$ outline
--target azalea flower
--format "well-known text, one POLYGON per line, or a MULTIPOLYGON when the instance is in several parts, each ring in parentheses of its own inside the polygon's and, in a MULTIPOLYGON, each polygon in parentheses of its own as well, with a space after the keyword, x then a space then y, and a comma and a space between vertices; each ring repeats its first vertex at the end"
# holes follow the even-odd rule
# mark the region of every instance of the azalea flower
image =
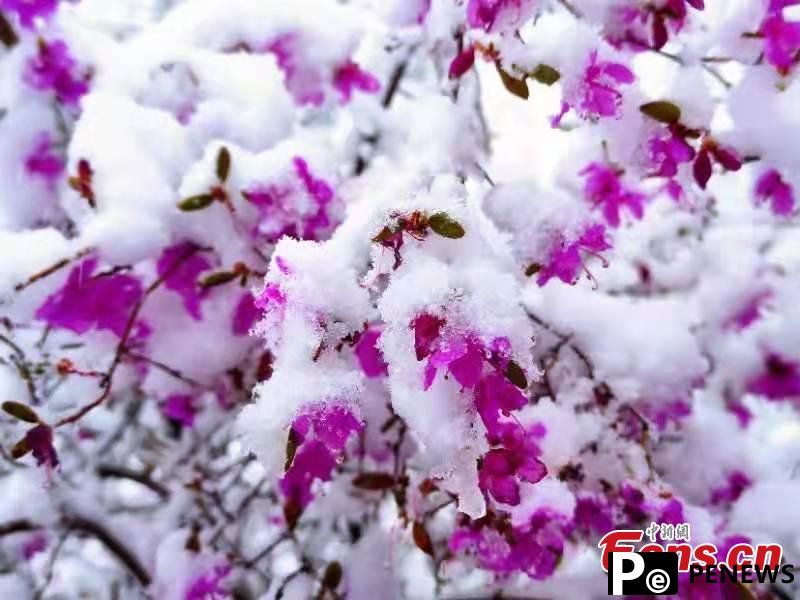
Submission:
POLYGON ((784 181, 779 172, 773 168, 764 172, 759 178, 756 183, 755 190, 756 200, 759 205, 769 201, 772 212, 777 216, 788 217, 793 213, 795 202, 794 191, 792 185, 784 181))
POLYGON ((88 76, 80 70, 67 45, 64 41, 60 40, 49 42, 43 40, 39 42, 37 54, 28 61, 24 77, 25 81, 34 88, 43 91, 52 91, 58 101, 67 106, 77 107, 80 99, 89 91, 88 76))

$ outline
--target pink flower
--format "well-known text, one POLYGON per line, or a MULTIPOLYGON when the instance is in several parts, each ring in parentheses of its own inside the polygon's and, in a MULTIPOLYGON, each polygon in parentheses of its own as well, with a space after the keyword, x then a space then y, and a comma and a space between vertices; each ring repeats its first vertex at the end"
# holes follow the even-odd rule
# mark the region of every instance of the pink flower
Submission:
POLYGON ((487 374, 481 381, 476 391, 475 400, 476 408, 487 430, 487 438, 492 445, 501 444, 505 435, 507 434, 506 423, 501 422, 501 416, 509 416, 512 412, 520 409, 528 403, 528 398, 501 373, 495 371, 487 374))
POLYGON ((53 151, 53 142, 49 132, 44 131, 37 134, 33 148, 25 159, 25 167, 26 171, 29 175, 39 177, 51 184, 58 180, 63 172, 65 167, 63 159, 53 151))
POLYGON ((20 553, 23 559, 29 561, 37 554, 41 553, 47 548, 48 542, 47 536, 43 533, 36 533, 27 539, 20 549, 20 553))
POLYGON ((705 190, 713 171, 712 164, 712 159, 728 171, 737 171, 741 168, 742 164, 741 160, 735 150, 717 145, 714 141, 706 140, 702 145, 700 151, 698 152, 693 165, 693 173, 695 180, 701 189, 705 190))
POLYGON ((601 258, 605 267, 606 261, 599 253, 612 247, 605 238, 605 227, 600 224, 594 224, 585 229, 582 234, 572 241, 566 241, 563 236, 558 237, 551 250, 546 264, 542 266, 537 278, 537 284, 542 287, 553 277, 557 277, 567 284, 574 284, 581 269, 591 276, 584 266, 581 253, 583 252, 601 258))
POLYGON ((192 396, 187 394, 174 394, 169 396, 161 407, 162 413, 171 420, 183 426, 191 428, 193 426, 197 410, 194 404, 194 400, 192 396))
POLYGON ((774 169, 770 169, 762 174, 756 183, 755 192, 757 204, 763 204, 769 200, 772 211, 775 215, 787 217, 791 215, 794 209, 795 201, 793 187, 788 183, 783 180, 779 172, 774 169))
POLYGON ((184 600, 223 600, 230 597, 230 593, 222 583, 230 574, 232 570, 232 566, 226 563, 216 566, 199 576, 191 583, 184 596, 184 600))
POLYGON ((670 30, 677 33, 683 28, 688 12, 686 3, 698 10, 703 10, 704 6, 703 0, 664 0, 660 2, 648 3, 644 6, 620 6, 611 12, 611 22, 606 24, 606 28, 611 30, 607 37, 609 42, 617 48, 628 46, 632 51, 639 51, 651 48, 659 50, 669 41, 670 30))
POLYGON ((790 398, 800 398, 800 364, 786 359, 775 353, 771 353, 766 356, 765 363, 765 369, 763 373, 748 383, 747 391, 751 393, 761 395, 771 400, 784 400, 790 398))
POLYGON ((92 258, 85 261, 72 270, 65 285, 57 292, 48 297, 45 302, 36 312, 36 318, 47 322, 50 326, 69 329, 79 334, 83 334, 92 329, 109 330, 119 337, 123 337, 132 309, 140 300, 143 294, 142 286, 138 279, 128 275, 120 274, 92 276, 97 266, 97 260, 92 258))
POLYGON ((49 426, 44 424, 40 424, 28 431, 24 439, 27 446, 31 451, 39 466, 44 466, 48 471, 59 466, 59 460, 53 444, 53 429, 49 426))
POLYGON ((289 32, 281 35, 271 41, 263 50, 275 56, 278 66, 284 73, 286 87, 298 105, 321 106, 326 99, 326 85, 333 85, 339 94, 342 104, 351 101, 353 91, 357 90, 368 93, 376 93, 380 88, 380 83, 373 75, 361 69, 358 64, 349 59, 335 68, 332 73, 326 73, 322 67, 312 62, 304 50, 307 44, 317 43, 317 40, 306 40, 301 33, 289 32))
POLYGON ((625 189, 620 179, 621 173, 616 169, 593 161, 579 173, 586 177, 584 192, 585 197, 591 202, 595 208, 600 207, 608 224, 613 227, 620 227, 620 212, 624 206, 636 218, 640 220, 643 216, 643 204, 646 199, 645 194, 625 189))
POLYGON ((275 56, 279 68, 283 71, 285 78, 285 85, 297 104, 304 105, 320 106, 323 102, 325 97, 322 75, 316 66, 306 62, 302 54, 302 41, 298 33, 286 33, 276 38, 266 46, 265 51, 271 53, 275 56))
POLYGON ((451 62, 448 71, 448 77, 451 79, 458 79, 473 67, 475 60, 475 47, 471 45, 470 46, 458 54, 451 62))
POLYGON ((382 333, 382 328, 372 326, 361 334, 355 347, 354 352, 365 375, 369 378, 373 378, 388 375, 388 367, 384 360, 380 350, 377 346, 377 342, 382 333))
POLYGON ((434 344, 438 339, 440 335, 441 329, 445 324, 444 320, 427 313, 422 313, 412 321, 411 326, 414 331, 415 341, 415 351, 417 360, 421 361, 433 351, 434 344))
POLYGON ((28 61, 24 79, 30 86, 42 91, 52 91, 58 101, 67 106, 77 107, 81 97, 89 91, 88 78, 87 74, 78 74, 77 62, 72 56, 66 43, 60 39, 48 43, 42 40, 38 45, 38 53, 28 61))
POLYGON ((202 319, 199 301, 207 295, 207 290, 201 290, 198 284, 199 275, 212 267, 211 263, 198 252, 194 244, 187 241, 166 248, 162 253, 157 263, 157 272, 159 277, 163 278, 165 287, 177 293, 182 298, 185 309, 197 322, 202 319))
POLYGON ((578 496, 574 512, 574 524, 577 529, 586 536, 594 535, 601 536, 614 529, 613 510, 612 506, 601 497, 586 495, 578 496))
POLYGON ((439 341, 437 349, 429 356, 424 375, 424 389, 428 389, 433 383, 437 370, 445 368, 463 388, 473 388, 479 381, 482 371, 484 356, 482 344, 474 336, 454 336, 439 341))
POLYGON ((490 493, 495 500, 502 503, 514 506, 520 504, 519 480, 531 483, 537 483, 547 475, 546 466, 535 456, 540 452, 534 444, 523 443, 518 445, 490 450, 487 454, 483 456, 479 472, 479 486, 485 493, 490 493))
POLYGON ((724 326, 727 328, 732 328, 736 330, 741 331, 747 328, 760 318, 764 304, 772 297, 772 293, 768 290, 763 290, 749 297, 742 307, 732 316, 726 322, 724 326))
POLYGON ((781 74, 787 74, 796 61, 798 51, 800 51, 800 22, 792 21, 786 21, 783 17, 782 12, 779 10, 768 15, 761 24, 760 32, 764 39, 764 55, 768 63, 772 64, 781 74))
POLYGON ((595 119, 601 117, 616 117, 622 100, 622 92, 618 90, 619 86, 633 83, 635 79, 633 72, 624 65, 620 63, 599 60, 597 49, 590 52, 588 64, 580 81, 567 93, 568 97, 562 102, 561 112, 551 120, 552 127, 559 127, 562 118, 568 111, 570 107, 574 107, 583 119, 595 119))
POLYGON ((469 0, 467 8, 467 21, 470 27, 481 29, 488 32, 499 32, 519 28, 533 13, 537 4, 536 0, 469 0))
POLYGON ((343 64, 335 71, 333 84, 335 88, 339 93, 342 102, 346 103, 350 101, 354 90, 359 90, 366 93, 375 93, 380 90, 380 84, 376 77, 360 68, 358 64, 350 60, 343 64))
POLYGON ((236 307, 233 318, 232 331, 233 335, 238 336, 242 336, 247 335, 260 316, 261 312, 255 303, 255 299, 251 293, 245 291, 242 295, 236 307))
POLYGON ((302 414, 296 418, 292 425, 293 434, 299 446, 292 462, 279 484, 280 490, 289 503, 302 511, 314 498, 311 488, 315 480, 330 481, 338 459, 341 455, 350 436, 362 430, 364 425, 344 406, 324 406, 302 414))
POLYGON ((58 4, 58 0, 0 0, 0 8, 12 12, 16 13, 22 26, 29 29, 34 28, 36 18, 40 17, 47 20, 56 11, 58 4))
POLYGON ((724 486, 714 489, 711 494, 710 503, 713 505, 726 504, 730 504, 736 501, 749 486, 753 485, 750 479, 743 471, 735 470, 728 474, 727 483, 724 486))
POLYGON ((500 576, 508 575, 520 571, 535 579, 542 580, 553 574, 564 551, 564 540, 569 528, 569 522, 560 514, 544 507, 532 515, 528 524, 516 527, 499 515, 491 514, 484 518, 474 521, 463 519, 463 523, 454 533, 449 542, 450 549, 453 553, 460 554, 468 552, 474 554, 480 567, 491 571, 500 576))
POLYGON ((673 178, 678 172, 678 165, 691 161, 695 156, 695 150, 672 128, 665 128, 664 130, 648 141, 649 159, 655 170, 654 176, 673 178), (664 134, 669 135, 665 139, 664 134))
POLYGON ((314 175, 304 158, 294 157, 292 161, 292 172, 288 180, 262 185, 256 185, 241 192, 245 199, 256 207, 260 216, 257 233, 266 237, 267 241, 274 243, 285 235, 300 239, 325 240, 339 220, 338 215, 340 204, 337 200, 332 186, 325 180, 314 175))

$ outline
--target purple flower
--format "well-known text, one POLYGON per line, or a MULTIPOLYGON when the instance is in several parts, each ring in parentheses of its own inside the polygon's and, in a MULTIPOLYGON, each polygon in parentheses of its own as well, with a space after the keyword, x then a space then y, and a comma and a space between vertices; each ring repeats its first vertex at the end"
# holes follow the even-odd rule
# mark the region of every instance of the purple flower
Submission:
POLYGON ((339 92, 341 101, 345 103, 350 101, 354 90, 359 90, 366 93, 375 93, 380 90, 380 84, 376 77, 360 68, 358 64, 350 60, 339 67, 334 74, 333 86, 339 92))
POLYGON ((223 600, 230 597, 230 593, 223 584, 223 580, 227 578, 232 570, 232 566, 226 563, 214 567, 193 580, 186 592, 183 600, 223 600))
POLYGON ((775 353, 771 353, 766 356, 765 363, 765 371, 747 384, 747 392, 760 395, 772 400, 781 400, 800 397, 800 364, 786 359, 775 353))
POLYGON ((57 292, 48 297, 44 303, 36 312, 36 318, 47 322, 50 326, 69 329, 81 335, 91 329, 108 330, 120 338, 124 335, 131 312, 143 295, 142 285, 137 278, 128 275, 118 274, 92 276, 98 264, 96 259, 91 258, 86 260, 72 270, 65 285, 57 292))
POLYGON ((449 548, 454 554, 470 553, 474 554, 480 567, 491 571, 500 576, 510 575, 516 572, 524 572, 531 578, 541 580, 552 575, 564 551, 564 539, 570 524, 559 514, 547 509, 541 509, 532 515, 529 523, 523 526, 513 527, 504 517, 492 513, 481 519, 474 521, 465 519, 463 523, 454 533, 449 542, 449 548))
POLYGON ((20 549, 20 553, 23 559, 29 561, 37 554, 41 553, 47 548, 48 542, 47 536, 43 533, 35 533, 26 540, 20 549))
POLYGON ((211 263, 198 252, 195 245, 190 242, 183 242, 167 248, 163 251, 157 263, 157 272, 159 277, 164 279, 164 286, 181 296, 186 311, 196 320, 201 320, 200 300, 207 295, 207 290, 200 289, 198 282, 199 275, 212 267, 211 263))
POLYGON ((31 451, 39 466, 45 466, 46 469, 50 470, 59 466, 59 460, 53 444, 53 431, 50 426, 43 424, 39 424, 27 432, 24 439, 27 446, 31 451))
POLYGON ((315 480, 331 481, 333 471, 349 437, 363 429, 363 424, 344 406, 324 406, 298 416, 292 424, 293 433, 299 441, 299 447, 293 460, 279 484, 280 490, 289 503, 302 510, 313 500, 312 485, 315 480))
POLYGON ((613 227, 620 227, 620 213, 624 206, 635 218, 639 219, 643 218, 643 204, 646 199, 645 194, 625 189, 621 181, 621 173, 617 169, 593 161, 579 173, 586 177, 584 192, 585 197, 592 203, 595 208, 600 207, 608 224, 613 227))
POLYGON ((60 39, 50 42, 40 40, 37 55, 28 61, 24 79, 31 86, 41 91, 52 91, 58 101, 67 106, 77 107, 82 96, 89 91, 88 78, 85 74, 78 74, 77 63, 72 56, 66 43, 60 39))
POLYGON ((762 290, 762 291, 752 294, 738 311, 727 320, 725 327, 741 331, 749 327, 757 320, 761 317, 763 305, 773 296, 771 290, 762 290))
POLYGON ((0 8, 12 12, 16 13, 22 26, 29 29, 34 28, 36 18, 41 17, 47 20, 56 11, 58 4, 58 0, 0 0, 0 8))
POLYGON ((490 450, 483 458, 479 471, 479 487, 485 492, 489 493, 499 502, 514 506, 520 503, 519 480, 535 484, 546 476, 547 470, 544 464, 535 456, 538 452, 538 447, 534 444, 524 442, 514 446, 490 450))
POLYGON ((34 145, 32 149, 25 159, 25 168, 27 173, 32 176, 39 177, 51 184, 58 180, 63 172, 65 167, 64 161, 58 154, 53 151, 53 142, 49 132, 43 131, 36 135, 34 145))
POLYGON ((591 276, 583 263, 581 252, 596 256, 602 259, 604 266, 608 265, 599 253, 612 247, 605 238, 605 227, 599 223, 586 228, 580 236, 573 240, 568 242, 561 235, 556 241, 550 251, 548 259, 539 272, 537 279, 537 284, 542 287, 553 277, 557 277, 567 284, 574 284, 581 269, 591 276))
POLYGON ((244 292, 241 297, 234 312, 232 328, 233 335, 238 336, 242 336, 247 335, 262 313, 256 305, 254 296, 249 292, 244 292))
POLYGON ((726 504, 730 504, 738 500, 744 491, 753 484, 750 479, 743 471, 735 470, 728 474, 727 483, 724 486, 714 489, 711 494, 710 503, 713 505, 726 504))
POLYGON ((448 71, 448 77, 451 79, 458 79, 471 69, 475 61, 475 47, 471 45, 458 54, 451 62, 448 71))
POLYGON ((678 165, 691 161, 695 156, 695 150, 680 136, 672 128, 667 128, 648 141, 649 159, 655 170, 654 175, 662 177, 674 177, 678 172, 678 165), (670 137, 664 139, 665 132, 670 137))
POLYGON ((463 388, 473 388, 479 381, 483 367, 484 355, 482 344, 472 336, 455 336, 445 339, 440 339, 437 349, 429 356, 424 375, 424 389, 428 389, 434 380, 437 370, 446 368, 449 372, 463 388))
POLYGON ((533 13, 537 4, 536 0, 469 0, 467 8, 467 22, 473 28, 482 29, 488 32, 496 32, 519 28, 533 13))
POLYGON ((354 352, 365 375, 369 378, 373 378, 388 375, 388 367, 384 360, 380 350, 377 346, 377 342, 382 333, 382 329, 378 327, 373 326, 362 333, 355 347, 354 352))
POLYGON ((691 407, 685 400, 674 400, 676 401, 660 403, 654 407, 648 405, 645 407, 647 416, 653 421, 659 431, 663 431, 671 423, 679 425, 684 418, 688 417, 692 412, 691 407))
POLYGON ((756 183, 755 192, 757 204, 763 204, 769 200, 772 211, 775 215, 787 217, 791 215, 794 209, 795 201, 793 187, 784 181, 778 171, 774 169, 770 169, 762 174, 756 183))
POLYGON ((324 100, 323 78, 317 67, 307 63, 302 55, 302 41, 299 34, 291 32, 280 35, 272 41, 265 47, 265 51, 271 53, 275 56, 278 66, 284 73, 286 88, 293 97, 297 104, 304 105, 320 106, 324 100))
POLYGON ((277 37, 267 44, 263 50, 275 56, 278 66, 284 74, 286 87, 298 105, 321 106, 326 99, 326 85, 332 84, 339 94, 342 103, 349 102, 355 90, 371 93, 377 92, 380 88, 380 83, 373 75, 361 69, 358 64, 351 60, 347 60, 334 69, 332 73, 327 73, 319 66, 312 62, 304 52, 306 45, 316 43, 316 40, 306 40, 300 33, 288 32, 277 37))
POLYGON ((477 389, 475 397, 476 408, 487 430, 487 436, 491 444, 501 444, 506 431, 505 424, 501 422, 501 416, 509 416, 513 411, 518 410, 527 404, 527 397, 501 373, 495 371, 487 374, 480 383, 477 389))
POLYGON ((415 318, 411 323, 411 327, 414 331, 415 343, 415 351, 417 360, 420 361, 429 355, 433 350, 434 345, 441 333, 441 328, 445 325, 445 321, 433 315, 426 313, 422 313, 415 318))
POLYGON ((193 426, 197 410, 192 396, 187 394, 174 394, 169 396, 161 407, 162 413, 171 420, 183 426, 191 428, 193 426))
POLYGON ((779 10, 768 15, 761 24, 760 31, 764 39, 764 55, 768 63, 772 65, 782 74, 786 75, 795 63, 798 51, 800 51, 800 22, 786 21, 783 17, 782 12, 779 10))
POLYGON ((242 192, 245 199, 256 207, 260 217, 257 233, 266 237, 267 241, 274 243, 285 235, 299 239, 322 240, 327 238, 338 221, 332 214, 340 208, 332 186, 325 180, 314 175, 306 160, 300 157, 294 157, 292 161, 292 174, 288 180, 263 185, 256 185, 242 192))
POLYGON ((601 536, 614 529, 614 522, 612 516, 612 508, 602 497, 586 496, 579 496, 577 499, 574 514, 574 524, 578 531, 587 536, 594 534, 594 535, 601 536))
POLYGON ((706 140, 702 145, 700 150, 697 154, 693 166, 693 174, 696 181, 700 188, 705 190, 713 171, 712 164, 712 159, 728 171, 737 171, 741 168, 742 164, 741 160, 735 150, 719 146, 714 141, 706 140))
POLYGON ((575 107, 580 116, 585 119, 595 119, 601 117, 616 117, 622 100, 622 94, 617 87, 626 84, 631 84, 635 79, 633 72, 624 65, 620 63, 598 60, 598 51, 594 50, 590 52, 589 61, 582 78, 568 93, 568 97, 562 102, 561 112, 550 120, 553 127, 558 127, 563 117, 571 107, 575 107))

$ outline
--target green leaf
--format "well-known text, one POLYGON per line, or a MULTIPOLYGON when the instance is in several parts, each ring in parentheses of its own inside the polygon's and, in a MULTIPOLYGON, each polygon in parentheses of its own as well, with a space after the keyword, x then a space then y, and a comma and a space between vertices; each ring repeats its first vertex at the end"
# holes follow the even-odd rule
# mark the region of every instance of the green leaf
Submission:
POLYGON ((231 156, 229 150, 224 146, 220 148, 217 158, 216 167, 216 173, 220 182, 226 182, 230 173, 231 163, 231 156))
POLYGON ((341 564, 337 561, 333 561, 327 565, 321 583, 323 588, 329 590, 335 590, 338 586, 342 579, 343 572, 341 564))
POLYGON ((287 439, 285 469, 287 472, 293 463, 297 450, 300 444, 300 440, 299 436, 295 430, 291 428, 287 439))
POLYGON ((529 92, 527 82, 516 78, 507 73, 501 66, 499 62, 496 62, 495 65, 504 86, 509 92, 518 97, 525 100, 529 99, 529 92))
POLYGON ((659 122, 669 124, 674 124, 679 122, 681 117, 681 111, 679 107, 673 103, 668 101, 655 101, 644 104, 640 106, 640 111, 647 116, 659 122))
POLYGON ((429 226, 434 232, 443 237, 451 239, 457 239, 462 237, 466 234, 464 228, 456 221, 443 212, 432 215, 429 219, 429 226))
POLYGON ((214 197, 209 194, 202 194, 186 198, 177 205, 180 210, 186 212, 191 212, 204 209, 211 205, 214 201, 214 197))
POLYGON ((530 277, 538 273, 542 269, 542 265, 538 263, 532 263, 525 269, 525 276, 530 277))
POLYGON ((41 421, 35 411, 26 405, 18 402, 10 401, 2 402, 2 410, 19 420, 31 423, 38 423, 41 421))
POLYGON ((418 548, 430 556, 434 556, 433 545, 429 534, 424 524, 419 521, 415 521, 412 530, 413 539, 418 548))
POLYGON ((539 64, 530 75, 538 82, 550 86, 557 82, 561 77, 560 72, 551 66, 543 64, 539 64))
POLYGON ((219 271, 211 274, 203 278, 200 282, 200 287, 205 288, 215 287, 221 285, 223 285, 239 277, 239 273, 231 271, 219 271))
POLYGON ((523 370, 515 361, 512 360, 508 362, 506 370, 506 376, 511 383, 520 389, 526 389, 528 385, 527 379, 523 370))
POLYGON ((31 449, 28 444, 26 438, 23 438, 13 446, 10 452, 11 456, 14 460, 21 458, 27 454, 31 451, 31 449))

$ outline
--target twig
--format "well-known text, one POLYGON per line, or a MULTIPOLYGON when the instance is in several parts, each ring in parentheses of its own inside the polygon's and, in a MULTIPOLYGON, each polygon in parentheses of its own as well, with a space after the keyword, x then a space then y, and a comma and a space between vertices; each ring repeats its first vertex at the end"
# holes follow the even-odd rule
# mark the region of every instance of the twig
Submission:
POLYGON ((97 473, 100 478, 115 478, 131 480, 140 484, 150 489, 161 497, 166 499, 170 496, 170 492, 168 488, 162 484, 152 479, 147 473, 119 466, 104 464, 97 466, 97 473))

